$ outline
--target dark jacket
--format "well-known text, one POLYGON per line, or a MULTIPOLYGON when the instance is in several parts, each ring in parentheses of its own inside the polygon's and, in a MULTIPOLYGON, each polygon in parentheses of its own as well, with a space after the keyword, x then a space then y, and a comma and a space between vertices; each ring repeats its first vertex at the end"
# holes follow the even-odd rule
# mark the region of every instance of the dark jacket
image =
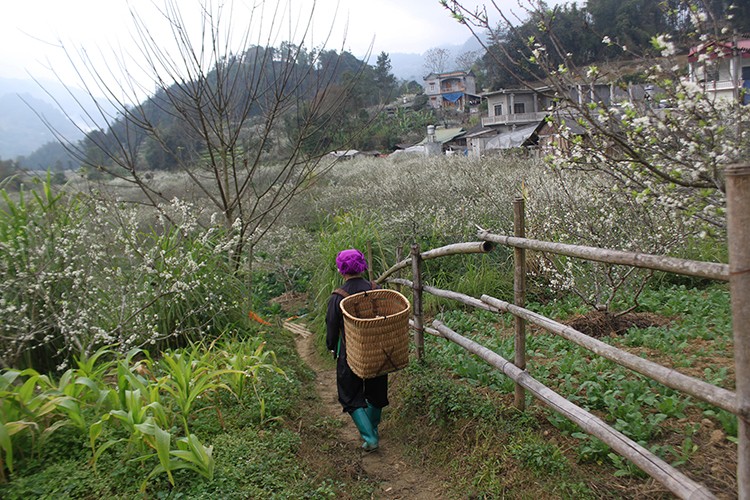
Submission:
MULTIPOLYGON (((335 355, 345 356, 345 343, 343 314, 340 308, 340 304, 344 297, 336 293, 332 293, 329 299, 326 317, 327 332, 326 339, 326 345, 329 351, 333 351, 335 355), (341 338, 341 345, 339 349, 339 341, 341 338)), ((375 288, 374 284, 360 277, 351 278, 344 283, 341 288, 350 295, 375 288)))

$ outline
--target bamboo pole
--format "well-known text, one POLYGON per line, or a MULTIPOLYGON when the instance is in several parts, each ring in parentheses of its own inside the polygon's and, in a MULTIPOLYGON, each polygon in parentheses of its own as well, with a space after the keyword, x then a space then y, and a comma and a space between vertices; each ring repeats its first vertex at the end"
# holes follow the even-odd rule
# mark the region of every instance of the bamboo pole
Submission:
POLYGON ((593 352, 614 362, 655 380, 669 387, 683 392, 738 415, 738 407, 735 393, 693 377, 688 376, 676 371, 614 347, 584 334, 579 331, 534 312, 508 303, 487 295, 482 295, 481 300, 503 312, 507 312, 522 317, 528 321, 541 327, 548 331, 559 335, 593 352))
POLYGON ((481 239, 509 246, 570 256, 600 262, 644 268, 691 276, 700 277, 724 281, 729 281, 729 267, 725 264, 687 260, 672 257, 630 252, 558 243, 493 234, 484 230, 480 230, 477 235, 481 239))
MULTIPOLYGON (((435 296, 450 299, 477 308, 497 313, 502 312, 497 309, 487 304, 476 298, 456 292, 437 288, 426 285, 422 285, 422 290, 435 296)), ((398 278, 389 278, 386 282, 409 287, 413 287, 413 283, 409 280, 398 278)))
POLYGON ((460 335, 437 320, 431 324, 442 336, 461 346, 496 367, 513 380, 521 385, 546 405, 571 420, 588 433, 595 436, 654 478, 680 498, 691 499, 706 499, 715 498, 707 487, 692 480, 640 445, 609 426, 605 422, 572 403, 535 379, 530 375, 496 353, 460 335))
POLYGON ((738 422, 737 480, 738 484, 738 499, 743 500, 750 500, 750 421, 748 417, 750 413, 750 164, 728 166, 726 171, 727 219, 730 285, 734 346, 736 391, 739 409, 738 422))
POLYGON ((411 254, 413 281, 412 290, 413 288, 413 313, 415 336, 416 351, 418 360, 422 361, 424 357, 423 303, 422 274, 422 260, 420 256, 419 245, 415 242, 411 248, 411 254))
MULTIPOLYGON (((514 304, 519 307, 525 307, 526 283, 525 248, 514 247, 514 304)), ((515 335, 514 340, 514 365, 522 371, 526 369, 526 341, 525 320, 519 316, 514 316, 515 335)), ((525 206, 523 197, 516 197, 513 202, 514 222, 514 236, 525 239, 525 206)), ((516 382, 514 394, 514 406, 521 411, 525 411, 525 392, 522 386, 516 382)))
MULTIPOLYGON (((488 253, 493 249, 494 245, 488 241, 479 241, 477 242, 471 242, 451 244, 424 252, 420 254, 422 260, 427 260, 450 255, 480 253, 488 253)), ((382 283, 388 277, 397 271, 406 268, 412 264, 412 257, 410 256, 394 265, 377 278, 376 283, 382 283)))
MULTIPOLYGON (((481 300, 460 293, 424 285, 422 290, 438 297, 455 300, 466 305, 498 313, 508 313, 522 317, 527 321, 540 326, 546 330, 559 335, 612 361, 653 379, 667 386, 684 392, 735 414, 739 412, 735 393, 681 373, 614 347, 536 313, 483 294, 481 300)), ((413 288, 413 282, 402 279, 389 279, 388 281, 413 288)))

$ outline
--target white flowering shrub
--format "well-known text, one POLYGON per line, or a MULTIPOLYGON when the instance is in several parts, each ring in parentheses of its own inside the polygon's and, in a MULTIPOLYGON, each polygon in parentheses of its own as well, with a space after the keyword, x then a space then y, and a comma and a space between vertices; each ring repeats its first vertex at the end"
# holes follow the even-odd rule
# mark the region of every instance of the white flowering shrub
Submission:
POLYGON ((400 244, 408 245, 417 240, 423 245, 435 246, 474 238, 478 226, 512 228, 512 199, 520 192, 523 181, 543 166, 540 161, 501 157, 471 158, 463 157, 408 155, 403 157, 358 159, 340 163, 327 175, 325 184, 318 187, 310 197, 300 201, 306 212, 325 216, 334 215, 341 211, 362 210, 381 221, 380 231, 400 244))
POLYGON ((6 206, 0 213, 0 300, 0 364, 4 367, 32 366, 38 370, 63 369, 73 354, 91 352, 104 345, 112 345, 123 352, 135 347, 178 345, 242 320, 243 285, 228 270, 225 231, 215 229, 203 230, 196 223, 192 207, 176 200, 163 210, 170 215, 145 230, 136 209, 103 205, 88 199, 53 193, 45 183, 42 195, 32 191, 33 199, 23 192, 16 201, 3 192, 6 206))
MULTIPOLYGON (((533 183, 527 201, 527 235, 535 239, 618 250, 685 257, 686 248, 692 246, 692 242, 700 239, 701 227, 694 219, 681 217, 678 212, 658 205, 646 205, 633 198, 624 196, 612 189, 608 177, 597 173, 561 170, 546 173, 547 182, 533 183)), ((639 295, 652 273, 642 269, 588 261, 556 255, 544 254, 530 256, 530 272, 535 273, 534 284, 544 286, 551 294, 574 293, 593 308, 610 312, 624 312, 635 306, 639 295)))

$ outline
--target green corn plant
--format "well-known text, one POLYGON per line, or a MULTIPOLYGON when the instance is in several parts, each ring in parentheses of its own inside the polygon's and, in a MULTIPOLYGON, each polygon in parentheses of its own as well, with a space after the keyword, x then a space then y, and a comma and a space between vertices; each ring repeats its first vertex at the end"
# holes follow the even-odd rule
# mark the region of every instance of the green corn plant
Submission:
POLYGON ((174 487, 173 471, 184 469, 193 471, 205 477, 210 481, 214 478, 215 462, 212 455, 213 448, 204 446, 194 433, 176 440, 177 449, 170 449, 171 435, 154 424, 142 424, 140 428, 146 438, 147 443, 154 449, 155 453, 145 455, 135 460, 144 461, 157 455, 159 462, 144 480, 141 486, 141 491, 144 492, 150 479, 158 474, 166 473, 170 482, 174 487))
POLYGON ((219 389, 224 389, 231 392, 229 386, 221 380, 222 376, 236 372, 231 369, 217 369, 211 361, 210 354, 200 354, 198 347, 194 345, 191 349, 178 352, 164 352, 160 360, 160 365, 165 374, 159 381, 159 387, 171 395, 180 410, 185 434, 189 436, 188 418, 194 410, 196 402, 199 398, 219 389))
POLYGON ((86 404, 87 392, 94 401, 99 401, 101 391, 98 385, 94 381, 81 377, 77 377, 77 370, 73 369, 68 369, 61 376, 57 382, 50 378, 50 387, 47 392, 53 399, 62 413, 66 415, 67 419, 60 420, 51 426, 45 429, 44 433, 50 433, 56 429, 63 425, 71 424, 82 430, 86 429, 88 425, 85 421, 82 405, 86 404), (79 382, 78 378, 85 379, 79 382))
MULTIPOLYGON (((166 472, 170 483, 174 486, 174 479, 172 475, 172 471, 180 468, 178 463, 170 458, 171 437, 170 433, 162 429, 151 420, 136 426, 139 431, 142 435, 145 443, 150 447, 155 450, 155 455, 158 457, 159 463, 146 478, 142 484, 141 489, 144 492, 148 480, 155 475, 162 472, 166 472)), ((142 461, 149 460, 154 454, 145 454, 135 460, 142 461)))
POLYGON ((139 388, 135 390, 125 390, 126 400, 125 408, 110 411, 110 415, 119 420, 128 431, 132 434, 137 434, 138 430, 138 425, 146 423, 149 419, 153 419, 162 424, 167 422, 166 412, 159 401, 147 401, 139 388))
POLYGON ((248 364, 245 369, 245 372, 251 380, 254 393, 259 404, 261 425, 265 424, 266 420, 265 401, 259 390, 261 378, 259 374, 263 371, 270 371, 275 372, 285 377, 287 376, 282 369, 278 367, 275 352, 271 351, 264 351, 265 341, 259 345, 248 359, 248 364))
POLYGON ((246 387, 247 381, 249 380, 256 400, 259 405, 261 424, 265 423, 265 401, 259 390, 262 372, 274 372, 286 377, 285 373, 278 365, 274 351, 265 351, 266 342, 261 342, 256 346, 251 342, 245 342, 235 339, 231 339, 224 344, 222 350, 218 352, 219 362, 228 367, 227 383, 237 398, 241 403, 246 387))
MULTIPOLYGON (((66 419, 54 421, 57 414, 58 409, 69 402, 69 397, 56 395, 51 391, 52 385, 48 377, 41 375, 33 369, 20 370, 5 370, 0 376, 0 446, 4 453, 4 462, 13 473, 13 453, 23 435, 23 431, 31 432, 32 446, 32 454, 38 445, 36 438, 41 431, 43 437, 66 423, 66 419)), ((0 474, 0 479, 4 479, 4 474, 0 474)))
POLYGON ((177 440, 177 450, 172 450, 171 454, 182 461, 187 464, 184 468, 194 471, 211 481, 214 477, 215 463, 212 455, 213 447, 203 445, 195 434, 191 434, 187 437, 182 437, 177 440))
POLYGON ((227 341, 217 355, 217 363, 226 366, 230 371, 226 377, 227 382, 235 396, 241 401, 246 387, 246 383, 249 378, 254 387, 260 381, 260 373, 264 371, 271 371, 286 377, 284 371, 278 366, 274 352, 265 350, 266 342, 261 342, 256 346, 254 342, 242 341, 235 338, 227 341))
MULTIPOLYGON (((83 391, 87 388, 96 408, 99 408, 106 403, 111 404, 114 391, 107 387, 104 381, 116 365, 114 359, 103 359, 113 354, 113 351, 107 347, 102 347, 91 355, 81 354, 73 357, 77 367, 76 374, 75 383, 83 391)), ((79 397, 82 392, 78 392, 79 397)))
POLYGON ((121 359, 117 361, 115 370, 117 383, 116 400, 113 405, 121 409, 126 407, 127 403, 127 398, 126 391, 131 390, 139 390, 142 395, 147 398, 149 402, 160 401, 159 392, 159 384, 152 373, 152 368, 153 364, 147 353, 137 348, 131 350, 121 359), (135 363, 134 358, 141 353, 147 357, 135 363))
POLYGON ((111 358, 110 360, 102 359, 108 356, 112 356, 113 352, 111 348, 106 346, 100 348, 92 354, 81 353, 73 357, 78 371, 78 375, 89 378, 93 380, 100 380, 111 370, 115 363, 111 358))
POLYGON ((14 444, 12 441, 13 436, 27 429, 36 427, 35 422, 17 421, 6 422, 0 421, 0 447, 5 454, 0 456, 0 482, 4 483, 8 482, 5 473, 5 466, 12 474, 13 470, 13 450, 14 444))
POLYGON ((103 452, 107 449, 120 442, 127 441, 129 445, 141 449, 149 443, 144 440, 143 425, 156 425, 156 421, 163 424, 168 422, 167 414, 159 401, 147 401, 139 389, 125 391, 125 403, 122 409, 112 410, 108 413, 103 415, 101 419, 89 426, 89 441, 92 452, 92 464, 95 468, 96 463, 103 452), (117 420, 129 434, 129 438, 124 438, 109 440, 97 447, 97 442, 103 431, 105 425, 113 419, 117 420))
MULTIPOLYGON (((117 383, 116 389, 103 389, 96 402, 106 401, 115 408, 102 415, 100 419, 89 426, 89 442, 92 452, 92 465, 94 466, 103 452, 120 442, 127 441, 132 445, 142 446, 142 434, 138 426, 148 423, 156 422, 165 427, 171 427, 171 421, 161 402, 158 381, 151 375, 152 380, 148 380, 152 363, 148 356, 137 362, 132 361, 137 355, 148 354, 137 348, 129 351, 123 358, 116 361, 110 368, 114 375, 117 383), (129 432, 129 438, 107 440, 100 445, 96 444, 106 426, 113 418, 129 432)), ((92 380, 87 377, 80 377, 87 380, 92 380)))

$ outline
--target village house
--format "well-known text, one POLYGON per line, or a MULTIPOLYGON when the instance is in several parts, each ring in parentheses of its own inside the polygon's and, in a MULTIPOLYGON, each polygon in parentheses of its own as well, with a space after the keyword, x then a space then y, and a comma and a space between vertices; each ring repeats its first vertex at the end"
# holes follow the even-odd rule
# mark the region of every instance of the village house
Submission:
POLYGON ((718 99, 730 99, 736 101, 742 96, 744 104, 750 104, 750 38, 729 42, 710 42, 692 48, 688 55, 688 75, 689 81, 702 85, 706 93, 718 99), (744 95, 740 90, 745 89, 744 95))
MULTIPOLYGON (((482 118, 482 128, 467 134, 467 147, 472 156, 479 156, 489 151, 534 146, 538 143, 537 136, 544 127, 546 117, 555 109, 557 100, 550 87, 523 87, 525 88, 502 89, 481 94, 488 104, 488 115, 482 118)), ((599 102, 608 105, 614 101, 617 95, 617 88, 608 84, 572 86, 569 91, 571 99, 581 104, 589 102, 599 102)))
POLYGON ((452 71, 444 73, 431 73, 424 78, 424 93, 428 97, 430 106, 434 109, 454 109, 459 111, 463 111, 468 107, 479 104, 481 98, 476 92, 476 84, 475 75, 470 71, 452 71))

